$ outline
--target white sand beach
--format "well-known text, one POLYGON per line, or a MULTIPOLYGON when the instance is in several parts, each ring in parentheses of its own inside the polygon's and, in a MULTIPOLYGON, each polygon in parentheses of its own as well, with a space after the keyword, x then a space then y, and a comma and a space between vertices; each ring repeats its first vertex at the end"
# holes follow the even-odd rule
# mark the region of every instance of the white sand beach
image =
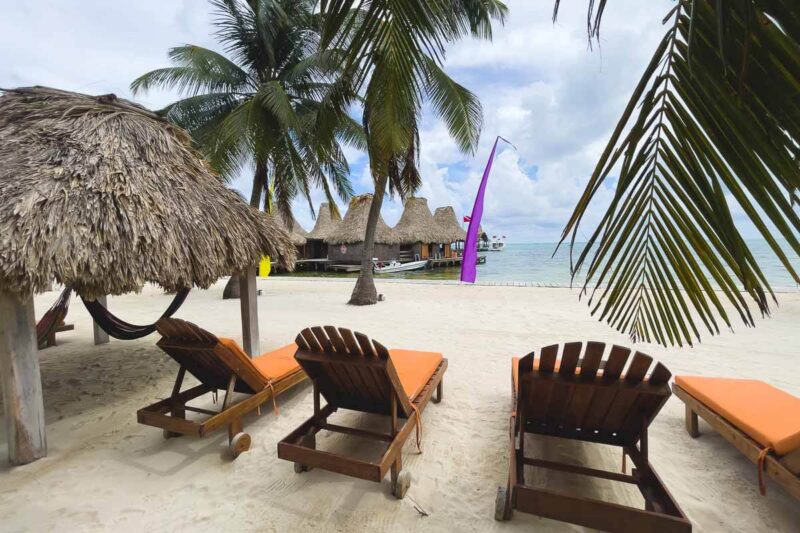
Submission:
MULTIPOLYGON (((306 384, 279 398, 280 416, 265 408, 261 416, 248 416, 244 428, 253 438, 252 450, 231 461, 224 430, 200 441, 184 437, 165 441, 160 430, 136 423, 136 410, 168 395, 178 366, 155 346, 158 334, 136 341, 93 346, 91 320, 79 300, 73 299, 67 320, 76 330, 58 335, 59 346, 40 351, 47 426, 48 457, 14 469, 7 464, 5 425, 0 425, 0 531, 284 531, 570 531, 583 529, 517 512, 510 522, 498 523, 493 518, 496 487, 506 481, 508 462, 507 424, 510 401, 510 358, 555 342, 593 340, 629 345, 627 338, 589 316, 586 306, 568 289, 393 283, 378 283, 387 300, 374 307, 347 307, 353 280, 301 280, 287 278, 258 281, 263 293, 259 298, 261 347, 264 351, 289 343, 304 326, 332 324, 362 331, 388 346, 440 351, 449 359, 442 403, 428 405, 423 417, 423 454, 418 454, 411 438, 405 447, 404 466, 414 478, 406 499, 399 501, 390 495, 388 478, 380 485, 318 470, 296 475, 290 463, 277 458, 276 443, 312 414, 312 389, 306 384)), ((701 421, 701 437, 694 441, 684 431, 684 405, 673 396, 653 424, 650 438, 651 462, 693 524, 694 531, 800 531, 800 504, 770 480, 766 497, 759 496, 755 466, 701 421)), ((735 322, 736 330, 715 337, 705 334, 699 346, 667 349, 645 344, 635 346, 664 363, 673 373, 762 379, 793 394, 800 395, 800 374, 797 369, 800 292, 780 294, 772 316, 750 330, 735 322)), ((242 339, 238 300, 221 300, 223 281, 208 291, 193 291, 177 315, 217 334, 242 339)), ((129 322, 149 323, 165 309, 171 298, 151 287, 141 294, 109 298, 110 309, 129 322)), ((548 440, 535 446, 545 457, 571 458, 611 470, 620 469, 620 455, 610 448, 548 440)), ((585 485, 585 478, 555 475, 535 478, 547 487, 568 483, 583 493, 631 504, 642 501, 635 489, 609 482, 585 485)), ((320 433, 318 445, 331 448, 353 444, 349 437, 320 433)), ((37 316, 41 316, 58 295, 54 291, 35 297, 37 316)), ((353 424, 356 417, 345 413, 335 415, 353 424)))

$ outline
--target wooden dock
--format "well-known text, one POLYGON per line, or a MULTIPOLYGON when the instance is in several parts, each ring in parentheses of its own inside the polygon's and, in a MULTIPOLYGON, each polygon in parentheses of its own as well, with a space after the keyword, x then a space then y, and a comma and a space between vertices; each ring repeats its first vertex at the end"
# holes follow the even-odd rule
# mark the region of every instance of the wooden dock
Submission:
MULTIPOLYGON (((361 268, 359 264, 348 264, 334 263, 330 260, 326 259, 302 259, 296 261, 296 270, 312 270, 316 271, 320 270, 350 273, 359 272, 361 268)), ((462 263, 463 257, 451 257, 449 258, 429 258, 425 268, 429 269, 451 267, 459 267, 462 263)), ((486 263, 486 256, 478 255, 477 264, 482 264, 486 263)))

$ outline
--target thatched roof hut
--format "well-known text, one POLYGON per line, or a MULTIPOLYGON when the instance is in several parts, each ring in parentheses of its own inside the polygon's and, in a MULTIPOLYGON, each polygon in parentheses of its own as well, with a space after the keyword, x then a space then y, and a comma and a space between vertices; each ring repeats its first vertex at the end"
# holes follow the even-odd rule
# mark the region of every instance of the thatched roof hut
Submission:
POLYGON ((307 240, 308 232, 305 231, 293 215, 292 216, 291 224, 287 221, 283 215, 277 216, 277 223, 290 235, 290 239, 293 245, 298 246, 302 246, 306 244, 307 240))
POLYGON ((412 197, 406 200, 403 212, 400 219, 397 224, 392 230, 401 244, 426 243, 437 243, 442 242, 440 233, 432 215, 429 209, 425 198, 412 197))
POLYGON ((243 271, 265 255, 279 257, 284 266, 291 269, 296 255, 286 232, 274 221, 261 215, 226 187, 191 147, 189 134, 142 107, 111 95, 97 97, 35 86, 7 91, 0 98, 0 290, 23 294, 45 290, 54 281, 71 286, 79 294, 87 298, 136 291, 146 282, 154 282, 171 291, 184 286, 208 287, 221 276, 243 271))
POLYGON ((434 215, 434 220, 443 243, 449 243, 466 240, 466 232, 459 224, 453 207, 448 206, 436 208, 434 215))
POLYGON ((311 232, 307 236, 307 240, 326 240, 342 221, 341 216, 336 208, 331 214, 331 209, 329 203, 322 203, 318 209, 317 218, 315 225, 311 232))
MULTIPOLYGON (((350 244, 363 242, 366 229, 368 216, 373 196, 372 194, 365 194, 351 198, 347 212, 342 221, 330 234, 325 241, 330 244, 350 244)), ((397 244, 400 240, 379 215, 376 227, 375 244, 397 244)))
POLYGON ((35 86, 5 91, 0 98, 0 321, 0 367, 14 369, 1 375, 6 406, 10 463, 26 464, 46 455, 45 425, 32 293, 46 290, 53 280, 66 285, 88 300, 139 290, 145 282, 154 282, 171 291, 193 286, 208 287, 223 275, 241 273, 246 287, 242 294, 243 345, 248 354, 259 353, 255 266, 264 253, 277 258, 286 268, 292 268, 296 255, 288 234, 273 220, 250 207, 234 192, 228 189, 191 146, 189 134, 144 108, 111 95, 96 97, 35 86))

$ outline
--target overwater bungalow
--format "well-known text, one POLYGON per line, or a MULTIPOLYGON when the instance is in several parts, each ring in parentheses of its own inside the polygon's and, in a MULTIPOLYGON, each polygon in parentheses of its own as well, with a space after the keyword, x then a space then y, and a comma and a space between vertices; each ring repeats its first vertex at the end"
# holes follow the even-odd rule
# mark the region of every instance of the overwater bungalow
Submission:
MULTIPOLYGON (((351 199, 348 209, 343 219, 331 233, 325 241, 328 245, 328 257, 331 261, 346 264, 357 264, 361 262, 362 251, 368 216, 373 196, 372 194, 364 194, 351 199)), ((387 261, 398 258, 400 248, 399 239, 383 219, 379 216, 376 226, 373 257, 381 261, 387 261)))
POLYGON ((434 218, 429 209, 425 198, 412 197, 406 200, 403 212, 399 221, 392 231, 400 242, 400 249, 399 260, 403 262, 443 257, 441 250, 442 237, 434 218))
POLYGON ((463 251, 463 244, 466 239, 466 231, 459 224, 453 207, 448 206, 436 208, 434 215, 434 220, 442 243, 440 251, 445 258, 457 257, 462 255, 463 251))
POLYGON ((311 232, 307 234, 307 259, 327 259, 329 247, 326 241, 336 229, 342 220, 337 208, 332 211, 328 203, 322 203, 319 207, 315 225, 311 232))

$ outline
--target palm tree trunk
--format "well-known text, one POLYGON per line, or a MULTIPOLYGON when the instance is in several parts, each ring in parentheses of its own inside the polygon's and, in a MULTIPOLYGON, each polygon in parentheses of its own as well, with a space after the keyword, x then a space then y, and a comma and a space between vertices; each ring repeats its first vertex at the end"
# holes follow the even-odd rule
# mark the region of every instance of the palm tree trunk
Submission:
MULTIPOLYGON (((253 179, 253 183, 250 202, 251 207, 258 209, 261 202, 262 192, 264 188, 266 168, 262 163, 257 163, 253 179)), ((223 291, 223 299, 240 299, 239 275, 232 275, 229 279, 223 291)))
POLYGON ((386 188, 388 176, 380 176, 376 182, 375 193, 370 207, 362 253, 361 270, 349 302, 352 305, 374 305, 379 301, 374 281, 372 260, 374 251, 374 241, 377 222, 379 217, 386 188))

